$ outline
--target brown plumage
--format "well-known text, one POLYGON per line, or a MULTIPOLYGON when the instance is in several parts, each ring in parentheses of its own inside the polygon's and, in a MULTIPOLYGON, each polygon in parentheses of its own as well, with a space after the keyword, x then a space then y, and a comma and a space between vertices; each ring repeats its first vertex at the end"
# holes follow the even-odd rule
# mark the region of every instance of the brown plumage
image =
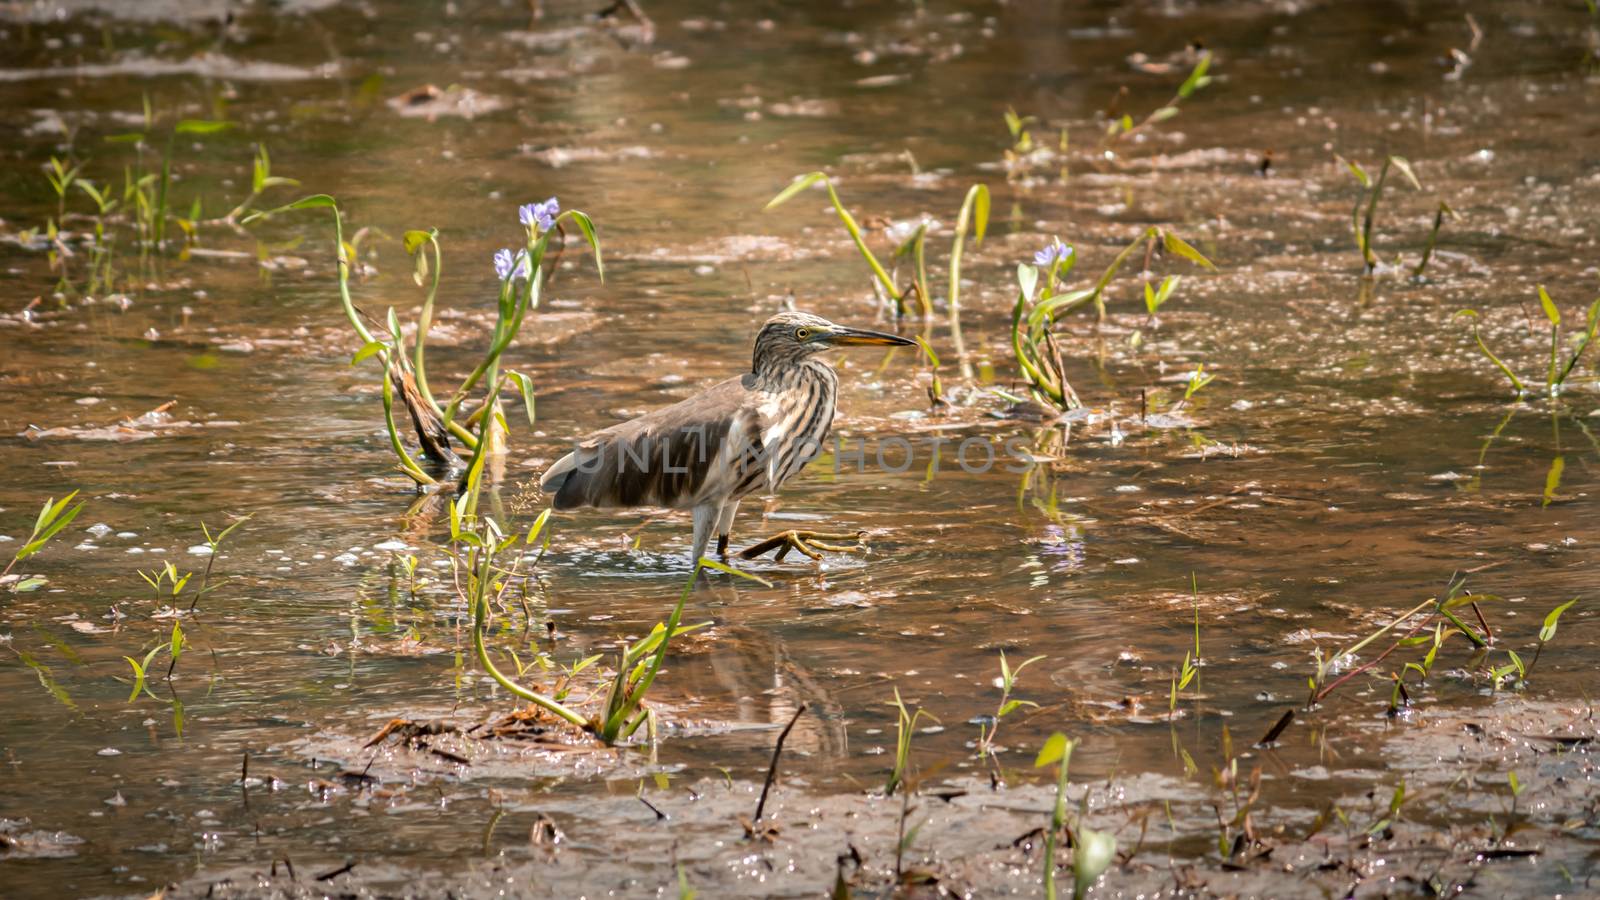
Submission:
POLYGON ((760 490, 775 491, 821 451, 836 409, 838 382, 833 369, 814 355, 828 347, 857 344, 913 344, 894 335, 841 327, 809 313, 782 313, 766 321, 755 342, 751 371, 724 381, 685 400, 590 435, 548 469, 540 480, 543 491, 553 497, 554 508, 653 506, 694 510, 694 561, 704 554, 714 527, 718 536, 718 552, 725 555, 730 527, 741 498, 760 490))

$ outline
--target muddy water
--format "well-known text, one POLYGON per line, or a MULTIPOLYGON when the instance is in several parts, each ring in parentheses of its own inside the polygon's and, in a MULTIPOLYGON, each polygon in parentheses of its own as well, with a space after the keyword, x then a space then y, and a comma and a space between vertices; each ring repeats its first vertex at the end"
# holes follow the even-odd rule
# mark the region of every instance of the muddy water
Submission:
MULTIPOLYGON (((1020 783, 1043 738, 1062 729, 1084 739, 1073 769, 1085 779, 1129 779, 1112 806, 1156 811, 1145 856, 1216 860, 1209 769, 1303 701, 1314 651, 1348 643, 1467 572, 1471 588, 1506 600, 1486 611, 1504 643, 1530 655, 1541 617, 1592 589, 1597 408, 1593 359, 1583 361, 1560 404, 1520 404, 1451 314, 1472 306, 1485 312, 1484 336, 1531 382, 1541 382, 1548 336, 1534 290, 1543 283, 1575 332, 1597 291, 1595 35, 1581 4, 1110 5, 1072 11, 935 4, 803 11, 751 4, 650 4, 656 40, 641 46, 636 26, 596 27, 570 4, 295 4, 237 11, 225 25, 218 4, 37 4, 3 10, 1 549, 14 549, 39 501, 77 488, 89 502, 65 534, 17 571, 49 577, 41 591, 4 597, 0 816, 28 839, 0 858, 7 895, 138 894, 172 881, 204 885, 292 857, 305 873, 356 862, 377 884, 403 885, 415 870, 482 875, 484 857, 542 860, 526 839, 542 813, 566 834, 565 861, 541 875, 565 886, 652 893, 675 875, 640 785, 665 808, 722 782, 760 783, 776 731, 805 702, 783 762, 793 801, 847 817, 888 772, 894 747, 894 689, 938 717, 922 723, 915 752, 928 781, 986 785, 974 718, 994 712, 999 658, 1045 657, 1024 671, 1016 695, 1041 704, 1006 718, 1000 761, 1020 783), (365 243, 357 304, 409 314, 419 300, 395 234, 438 227, 446 249, 441 303, 451 311, 435 332, 436 384, 452 384, 482 348, 495 288, 490 255, 515 241, 516 205, 554 194, 600 223, 607 277, 571 252, 508 363, 533 375, 539 390, 532 432, 515 411, 508 479, 495 509, 523 526, 544 506, 532 483, 574 436, 683 396, 748 364, 749 338, 791 293, 798 305, 842 322, 890 328, 865 270, 818 192, 762 214, 761 205, 794 175, 824 167, 867 223, 938 221, 933 280, 941 285, 954 215, 970 183, 994 191, 993 222, 969 254, 962 303, 973 380, 962 379, 942 315, 927 332, 943 356, 949 409, 929 410, 926 372, 910 355, 854 351, 837 357, 844 386, 838 432, 855 456, 824 457, 775 499, 747 501, 735 544, 785 528, 870 531, 870 553, 751 566, 772 588, 718 581, 695 594, 689 618, 714 623, 675 655, 657 690, 665 725, 659 756, 492 752, 464 768, 440 757, 380 754, 363 792, 339 770, 362 770, 373 754, 360 748, 390 718, 483 720, 511 704, 471 667, 460 668, 460 612, 431 520, 405 520, 413 494, 390 466, 374 379, 341 326, 326 221, 309 216, 202 230, 201 251, 141 271, 123 253, 114 289, 85 295, 83 253, 51 272, 40 240, 19 234, 56 213, 41 167, 53 153, 85 159, 84 175, 115 180, 135 157, 104 137, 139 128, 144 95, 167 130, 174 119, 226 116, 236 127, 174 142, 175 204, 220 215, 247 192, 252 142, 269 145, 274 172, 340 198, 365 243), (1007 336, 1017 263, 1055 234, 1076 245, 1080 280, 1097 272, 1146 225, 1170 227, 1217 262, 1219 275, 1155 259, 1156 273, 1185 277, 1157 324, 1145 320, 1133 274, 1113 288, 1110 318, 1068 321, 1059 331, 1069 376, 1097 414, 1067 430, 994 417, 1008 403, 988 391, 1016 384, 1007 336), (137 576, 170 561, 203 570, 201 527, 251 517, 226 540, 171 684, 130 703, 129 657, 170 635, 174 609, 137 576), (1425 282, 1391 273, 1365 286, 1348 222, 1359 190, 1333 153, 1370 169, 1386 152, 1409 158, 1424 188, 1390 182, 1375 228, 1379 256, 1414 263, 1441 199, 1463 216, 1447 224, 1425 282), (1107 155, 1098 140, 1108 103, 1137 117, 1161 106, 1191 65, 1185 47, 1198 38, 1215 53, 1215 79, 1180 114, 1107 155), (1166 722, 1170 678, 1192 645, 1196 611, 1205 666, 1175 728, 1166 722), (1037 143, 1065 157, 1037 156, 1010 169, 1007 106, 1043 121, 1037 143), (1151 428, 1201 362, 1216 377, 1185 409, 1180 428, 1151 428), (983 465, 982 448, 1016 438, 1039 450, 1033 469, 983 465), (396 560, 414 552, 427 575, 415 593, 396 560), (655 849, 610 867, 597 862, 619 846, 655 849), (444 95, 424 103, 388 102, 433 83, 444 95)), ((1539 829, 1577 871, 1600 838, 1578 799, 1591 775, 1425 741, 1428 722, 1386 718, 1386 668, 1356 679, 1267 752, 1263 805, 1301 831, 1328 801, 1469 773, 1503 795, 1506 770, 1531 778, 1539 829)), ((680 517, 585 512, 557 515, 552 548, 501 643, 568 661, 640 635, 667 612, 687 566, 689 523, 680 517)), ((843 842, 816 839, 785 881, 739 855, 733 813, 682 814, 693 878, 714 894, 825 889, 843 842)), ((1564 618, 1527 691, 1542 713, 1517 727, 1556 732, 1591 692, 1596 631, 1585 603, 1564 618)), ((1455 640, 1419 701, 1429 708, 1486 716, 1525 701, 1491 692, 1481 664, 1455 640)), ((1481 822, 1502 808, 1452 804, 1442 788, 1407 810, 1420 823, 1481 822)), ((996 857, 989 884, 1033 891, 1034 863, 996 857)), ((958 819, 985 849, 1014 839, 1013 822, 958 819)), ((859 830, 881 855, 894 816, 859 830)), ((86 197, 70 197, 68 228, 88 228, 86 197)), ((1514 861, 1557 891, 1559 867, 1514 861)), ((1130 846, 1135 812, 1105 813, 1130 846)))

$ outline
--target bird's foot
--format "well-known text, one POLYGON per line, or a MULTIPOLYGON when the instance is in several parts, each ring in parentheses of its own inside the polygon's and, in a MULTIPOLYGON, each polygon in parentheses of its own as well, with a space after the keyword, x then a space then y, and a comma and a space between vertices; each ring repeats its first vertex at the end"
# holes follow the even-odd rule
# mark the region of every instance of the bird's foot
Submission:
POLYGON ((822 559, 822 551, 835 552, 858 552, 865 549, 864 540, 866 532, 842 533, 831 533, 791 530, 776 535, 746 549, 739 554, 740 558, 747 560, 754 559, 776 549, 775 561, 781 561, 792 551, 797 551, 815 560, 822 559), (832 542, 845 540, 855 541, 853 545, 843 545, 832 542))

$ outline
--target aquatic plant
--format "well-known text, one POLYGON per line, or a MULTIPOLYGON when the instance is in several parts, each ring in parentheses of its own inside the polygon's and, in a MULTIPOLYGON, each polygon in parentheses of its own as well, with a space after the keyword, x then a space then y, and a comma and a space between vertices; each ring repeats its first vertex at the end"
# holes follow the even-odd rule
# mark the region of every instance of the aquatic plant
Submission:
POLYGON ((394 408, 397 390, 412 421, 423 457, 441 466, 456 467, 461 460, 451 445, 452 436, 464 446, 464 454, 476 460, 482 450, 492 452, 507 429, 498 399, 509 381, 517 386, 531 424, 534 414, 533 380, 521 372, 500 370, 501 357, 518 336, 528 312, 539 305, 545 273, 543 264, 553 236, 565 237, 563 222, 573 222, 593 251, 598 277, 604 278, 603 260, 593 221, 580 210, 560 211, 556 198, 518 210, 525 227, 525 243, 515 254, 507 248, 495 253, 494 267, 500 282, 496 320, 485 355, 443 405, 437 401, 426 372, 425 349, 441 275, 442 255, 436 230, 404 232, 404 247, 414 260, 413 281, 428 288, 417 319, 415 354, 408 358, 398 315, 390 308, 379 336, 368 324, 369 318, 356 307, 350 293, 349 277, 356 250, 344 240, 343 219, 335 198, 318 193, 270 211, 253 213, 244 222, 295 210, 329 209, 333 216, 339 294, 347 320, 363 344, 350 361, 353 366, 372 358, 380 364, 386 430, 401 471, 421 488, 440 482, 414 458, 401 439, 394 408), (475 409, 462 417, 463 405, 480 383, 486 385, 485 395, 475 409))
POLYGON ((1459 633, 1472 644, 1475 654, 1472 667, 1480 665, 1492 688, 1525 687, 1528 675, 1548 642, 1555 637, 1560 615, 1577 602, 1576 598, 1557 607, 1547 615, 1540 630, 1533 661, 1526 663, 1515 649, 1497 647, 1495 635, 1479 605, 1502 599, 1494 595, 1474 594, 1465 589, 1465 578, 1453 577, 1442 595, 1425 600, 1353 645, 1326 658, 1319 647, 1313 651, 1317 672, 1308 680, 1311 690, 1306 707, 1315 706, 1346 682, 1384 662, 1396 649, 1424 646, 1428 648, 1420 661, 1409 661, 1390 675, 1391 688, 1389 704, 1391 714, 1411 704, 1404 677, 1414 672, 1420 682, 1429 679, 1440 650, 1451 635, 1459 633), (1369 661, 1354 666, 1358 652, 1410 621, 1410 629, 1393 640, 1389 647, 1369 661), (1335 680, 1327 680, 1335 661, 1352 667, 1335 680), (1460 611, 1469 609, 1477 624, 1476 628, 1464 621, 1460 611), (1497 664, 1490 661, 1495 654, 1502 654, 1505 662, 1497 664))
MULTIPOLYGON (((1422 191, 1422 186, 1411 165, 1403 156, 1386 155, 1376 178, 1371 177, 1365 168, 1355 161, 1336 155, 1363 190, 1354 204, 1351 219, 1352 232, 1363 263, 1363 273, 1369 275, 1377 271, 1378 261, 1373 246, 1372 234, 1378 207, 1391 168, 1398 169, 1415 190, 1422 191)), ((1421 279, 1435 250, 1438 237, 1446 218, 1458 219, 1459 215, 1444 201, 1440 201, 1422 255, 1412 271, 1413 278, 1421 279)))
POLYGON ((894 687, 894 700, 887 702, 896 709, 897 716, 896 727, 896 748, 893 768, 885 788, 885 796, 893 796, 896 790, 904 785, 909 773, 911 744, 917 725, 924 716, 937 723, 937 717, 919 707, 914 710, 908 708, 902 699, 897 687, 894 687))
MULTIPOLYGON (((58 501, 52 498, 46 500, 35 522, 29 537, 15 553, 5 567, 0 570, 0 585, 6 584, 12 570, 18 562, 39 552, 47 543, 76 518, 87 501, 71 504, 80 492, 75 489, 58 501)), ((36 590, 47 582, 40 575, 17 579, 7 587, 13 594, 36 590)))
POLYGON ((251 181, 251 192, 238 204, 222 217, 223 221, 231 223, 250 212, 252 204, 268 190, 274 187, 297 187, 301 183, 296 179, 273 175, 271 169, 271 163, 266 144, 262 142, 257 144, 256 154, 252 162, 251 181))
MULTIPOLYGON (((502 672, 489 656, 485 639, 493 602, 499 600, 513 579, 525 577, 514 562, 508 567, 497 560, 516 547, 536 547, 546 517, 542 516, 526 535, 505 533, 492 517, 475 513, 483 484, 484 454, 478 455, 469 471, 465 490, 449 505, 452 557, 465 581, 459 581, 459 594, 472 613, 472 649, 479 664, 502 688, 567 723, 588 732, 609 746, 631 738, 655 713, 642 705, 666 658, 671 639, 710 626, 709 622, 688 626, 680 626, 685 604, 703 570, 712 569, 767 585, 765 580, 704 557, 697 562, 666 622, 657 624, 645 638, 623 647, 597 712, 589 716, 567 702, 563 692, 550 695, 526 687, 502 672)), ((568 681, 600 658, 592 657, 575 663, 569 670, 568 681)))
POLYGON ((977 742, 978 756, 983 757, 992 755, 994 738, 1000 724, 1004 717, 1025 706, 1037 708, 1038 704, 1030 701, 1011 698, 1016 681, 1022 670, 1032 663, 1045 659, 1044 655, 1033 656, 1011 669, 1003 650, 1000 653, 1000 685, 1002 693, 999 703, 993 716, 979 719, 980 734, 977 742))
MULTIPOLYGON (((1146 229, 1116 256, 1093 285, 1064 291, 1062 283, 1076 265, 1079 256, 1073 247, 1054 239, 1034 255, 1034 264, 1019 264, 1016 271, 1019 291, 1013 310, 1011 333, 1013 352, 1035 395, 1065 411, 1081 405, 1065 374, 1050 329, 1061 318, 1090 304, 1096 309, 1098 322, 1103 322, 1106 314, 1105 293, 1118 272, 1131 256, 1142 247, 1149 261, 1159 244, 1167 252, 1215 272, 1215 265, 1195 248, 1171 232, 1153 226, 1146 229), (1037 299, 1033 296, 1042 283, 1037 299)), ((1162 282, 1160 303, 1166 303, 1178 284, 1170 277, 1162 282)))
MULTIPOLYGON (((876 286, 893 302, 897 316, 910 315, 909 297, 915 295, 924 318, 931 318, 933 311, 927 283, 924 249, 926 224, 919 227, 895 252, 895 258, 910 255, 915 261, 917 274, 909 284, 901 288, 866 243, 865 237, 855 218, 843 204, 831 180, 826 173, 818 171, 798 177, 765 205, 764 210, 771 210, 819 182, 825 187, 834 210, 873 274, 876 286)), ((970 377, 960 330, 960 275, 967 233, 972 232, 975 244, 981 244, 988 226, 991 198, 987 186, 980 183, 970 187, 958 211, 948 264, 949 284, 947 296, 948 316, 953 343, 965 374, 970 377)))
POLYGON ((213 535, 203 521, 201 526, 205 539, 204 545, 207 549, 207 559, 200 584, 194 594, 190 608, 192 612, 197 606, 199 601, 210 589, 210 578, 217 556, 226 537, 252 516, 246 515, 213 535))
MULTIPOLYGON (((1546 392, 1551 397, 1559 396, 1563 386, 1600 330, 1600 296, 1591 303, 1586 314, 1585 328, 1572 343, 1566 359, 1562 364, 1560 344, 1562 320, 1561 312, 1542 284, 1536 287, 1541 307, 1550 323, 1550 347, 1545 378, 1546 392)), ((1531 393, 1525 381, 1505 362, 1490 349, 1483 339, 1478 324, 1481 315, 1474 309, 1461 309, 1453 317, 1468 320, 1472 336, 1480 352, 1501 371, 1511 384, 1516 399, 1522 399, 1531 393)))
POLYGON ((142 570, 135 571, 154 591, 157 599, 168 597, 175 602, 193 575, 192 571, 180 575, 175 565, 170 561, 164 561, 162 568, 154 568, 148 573, 142 570))
POLYGON ((1555 638, 1558 628, 1559 620, 1562 614, 1578 602, 1578 597, 1556 606, 1544 619, 1538 635, 1538 641, 1534 655, 1527 667, 1531 671, 1538 661, 1546 644, 1555 638))
POLYGON ((1179 113, 1181 104, 1190 98, 1194 93, 1210 84, 1213 79, 1208 73, 1212 59, 1210 51, 1201 51, 1194 67, 1170 100, 1150 113, 1137 123, 1127 114, 1111 120, 1106 127, 1105 144, 1124 140, 1135 134, 1176 117, 1179 113))
POLYGON ((1078 742, 1057 731, 1047 739, 1035 759, 1035 769, 1055 765, 1057 769, 1056 789, 1050 823, 1044 837, 1042 886, 1046 899, 1053 900, 1057 897, 1056 878, 1056 853, 1060 834, 1067 833, 1073 847, 1074 900, 1080 900, 1115 859, 1116 841, 1114 835, 1089 829, 1083 822, 1081 812, 1076 828, 1068 828, 1066 805, 1070 758, 1078 742))
POLYGON ((1199 602, 1196 576, 1191 572, 1191 585, 1193 604, 1193 649, 1187 652, 1181 667, 1172 677, 1169 693, 1169 721, 1174 717, 1179 694, 1186 689, 1196 676, 1201 659, 1200 625, 1199 602))
POLYGON ((1240 791, 1239 757, 1235 753, 1230 730, 1225 724, 1222 728, 1222 749, 1224 762, 1222 766, 1212 768, 1213 786, 1231 801, 1233 815, 1224 820, 1220 804, 1215 805, 1218 823, 1218 853, 1223 860, 1229 860, 1237 856, 1257 840, 1252 820, 1252 809, 1260 796, 1262 771, 1260 765, 1254 766, 1247 777, 1248 792, 1241 798, 1240 791))

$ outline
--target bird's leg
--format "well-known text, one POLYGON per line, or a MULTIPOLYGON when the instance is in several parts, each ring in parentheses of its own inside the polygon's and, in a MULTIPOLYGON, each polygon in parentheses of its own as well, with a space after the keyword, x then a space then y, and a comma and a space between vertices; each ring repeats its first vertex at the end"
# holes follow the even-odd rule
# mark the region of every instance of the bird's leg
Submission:
POLYGON ((776 549, 775 561, 782 561, 790 551, 797 551, 815 560, 822 559, 822 551, 835 552, 858 552, 865 549, 864 542, 865 532, 843 533, 832 533, 793 530, 780 533, 740 552, 741 559, 754 559, 776 549), (845 540, 855 541, 853 545, 842 545, 831 542, 845 540))
POLYGON ((705 554, 718 511, 716 507, 701 505, 693 508, 693 552, 691 558, 691 567, 697 567, 700 560, 705 554))
POLYGON ((739 500, 732 500, 724 503, 718 512, 716 527, 718 537, 717 552, 720 559, 726 562, 728 557, 729 532, 739 504, 739 500))

